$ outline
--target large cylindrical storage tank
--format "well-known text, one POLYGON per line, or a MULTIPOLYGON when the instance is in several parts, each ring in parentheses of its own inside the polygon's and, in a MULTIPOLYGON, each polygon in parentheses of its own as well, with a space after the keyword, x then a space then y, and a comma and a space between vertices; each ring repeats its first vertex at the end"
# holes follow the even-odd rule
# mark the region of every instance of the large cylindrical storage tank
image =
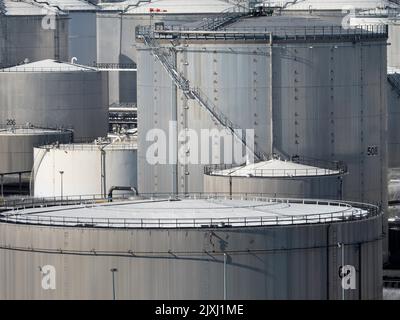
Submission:
POLYGON ((0 122, 5 123, 10 120, 17 123, 33 123, 39 126, 65 128, 71 129, 74 134, 74 140, 93 139, 106 135, 108 131, 108 105, 107 74, 96 69, 52 60, 45 60, 0 70, 0 122))
POLYGON ((204 181, 204 192, 207 194, 217 194, 221 193, 233 195, 254 194, 264 194, 273 197, 299 198, 320 199, 342 199, 342 181, 343 177, 346 173, 346 167, 342 164, 313 161, 302 163, 291 162, 274 159, 269 161, 259 162, 254 164, 244 165, 240 167, 223 165, 209 166, 205 168, 204 181))
POLYGON ((388 190, 389 210, 389 216, 391 217, 400 216, 400 168, 391 168, 389 169, 388 180, 388 190))
MULTIPOLYGON (((135 32, 137 26, 142 25, 147 25, 162 22, 166 25, 173 25, 191 23, 201 20, 206 17, 214 16, 227 9, 233 7, 233 4, 222 0, 161 0, 154 2, 143 2, 133 6, 131 3, 121 2, 117 4, 111 3, 102 3, 98 5, 103 9, 97 13, 98 47, 97 63, 106 67, 134 68, 137 64, 137 60, 135 32)), ((137 99, 137 80, 136 72, 124 71, 119 72, 110 72, 109 76, 110 104, 129 103, 136 103, 137 99)))
POLYGON ((36 208, 29 209, 26 202, 6 202, 10 211, 12 205, 21 210, 4 212, 0 217, 0 255, 1 299, 113 299, 112 269, 117 270, 114 275, 115 295, 117 299, 157 299, 222 300, 225 294, 227 300, 252 299, 382 299, 382 216, 376 208, 362 205, 355 207, 343 203, 277 199, 214 198, 200 199, 186 195, 186 199, 170 198, 151 198, 104 204, 94 203, 61 207, 44 207, 46 203, 36 202, 36 208), (349 272, 345 287, 343 291, 342 276, 349 272), (43 279, 48 280, 43 288, 43 279))
MULTIPOLYGON (((76 62, 82 65, 92 66, 96 62, 97 56, 97 11, 101 9, 91 1, 71 0, 67 1, 49 0, 45 2, 53 8, 61 10, 68 13, 69 24, 68 25, 68 57, 67 61, 71 61, 72 58, 76 58, 76 62)), ((116 39, 117 42, 120 41, 116 39)))
POLYGON ((373 36, 369 39, 346 43, 317 44, 308 46, 304 44, 287 43, 285 49, 278 45, 273 57, 274 75, 274 147, 282 153, 291 155, 295 154, 327 160, 342 160, 348 165, 349 175, 344 178, 343 190, 345 199, 356 201, 365 201, 385 206, 387 202, 387 138, 386 40, 379 35, 373 36), (289 54, 289 59, 282 58, 285 54, 289 54))
MULTIPOLYGON (((214 34, 185 31, 181 34, 177 34, 174 43, 175 56, 171 58, 176 65, 176 70, 188 80, 191 87, 202 91, 212 108, 219 110, 233 123, 244 129, 255 129, 255 141, 259 148, 268 153, 274 152, 288 159, 296 155, 329 161, 342 161, 347 164, 349 173, 343 180, 343 197, 348 200, 374 203, 385 206, 387 202, 387 127, 386 47, 387 31, 385 26, 374 26, 367 31, 359 29, 343 29, 320 17, 273 16, 243 19, 226 29, 231 32, 214 34)), ((146 135, 154 127, 168 133, 170 119, 177 122, 178 132, 188 129, 199 130, 220 127, 207 110, 194 100, 186 98, 181 90, 177 90, 175 85, 159 61, 151 55, 151 51, 145 45, 139 54, 138 77, 139 94, 138 99, 139 153, 139 186, 142 192, 148 190, 169 191, 177 184, 177 191, 202 191, 202 166, 196 165, 149 164, 145 154, 153 142, 146 141, 146 135)), ((168 31, 163 31, 158 39, 159 45, 172 47, 168 31)))
POLYGON ((46 59, 66 60, 68 56, 68 15, 60 11, 56 8, 50 7, 43 3, 3 0, 2 3, 3 12, 0 8, 0 68, 12 66, 28 61, 36 61, 46 59))
POLYGON ((396 20, 390 22, 388 27, 389 29, 389 37, 388 41, 390 44, 388 48, 388 67, 396 68, 400 68, 400 40, 398 39, 398 35, 400 31, 400 22, 396 20))
POLYGON ((43 146, 34 149, 34 197, 40 197, 81 196, 100 195, 104 196, 108 194, 113 187, 128 187, 133 189, 137 187, 137 151, 136 142, 130 141, 123 142, 105 142, 85 144, 66 144, 54 146, 43 146))
POLYGON ((74 58, 76 58, 76 62, 82 65, 92 66, 96 63, 97 57, 97 13, 95 8, 90 3, 85 3, 83 8, 77 7, 69 8, 69 16, 70 20, 69 25, 68 61, 70 61, 74 58))
POLYGON ((71 142, 72 134, 68 131, 41 128, 27 127, 16 127, 14 128, 10 128, 0 129, 0 174, 17 173, 31 171, 33 166, 33 152, 35 147, 45 144, 57 143, 67 143, 71 142))
POLYGON ((391 69, 388 75, 388 166, 391 168, 396 168, 400 167, 400 129, 398 124, 400 123, 400 69, 391 69))

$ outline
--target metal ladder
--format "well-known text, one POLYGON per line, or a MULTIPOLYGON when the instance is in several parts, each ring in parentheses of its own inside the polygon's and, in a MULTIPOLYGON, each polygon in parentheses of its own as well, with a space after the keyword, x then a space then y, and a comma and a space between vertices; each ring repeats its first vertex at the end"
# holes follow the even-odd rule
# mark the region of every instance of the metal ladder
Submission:
POLYGON ((236 125, 214 105, 210 99, 198 88, 191 88, 190 83, 182 74, 177 71, 165 50, 161 48, 158 42, 154 38, 150 32, 146 33, 142 33, 144 43, 150 48, 154 56, 162 65, 177 87, 182 90, 184 94, 188 99, 197 101, 200 106, 206 109, 206 110, 211 116, 214 119, 223 127, 229 131, 233 136, 240 140, 244 147, 253 154, 256 160, 263 161, 270 159, 270 157, 263 151, 258 148, 256 143, 254 143, 254 150, 247 145, 246 138, 242 133, 245 132, 237 125, 236 125))

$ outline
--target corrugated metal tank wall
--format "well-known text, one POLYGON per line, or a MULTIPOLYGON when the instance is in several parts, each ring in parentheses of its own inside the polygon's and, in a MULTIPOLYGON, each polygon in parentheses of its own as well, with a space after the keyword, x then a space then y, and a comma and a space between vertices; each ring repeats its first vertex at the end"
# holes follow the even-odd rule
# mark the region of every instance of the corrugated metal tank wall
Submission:
POLYGON ((169 156, 166 160, 164 165, 159 163, 152 165, 148 160, 148 152, 151 157, 155 155, 148 151, 150 146, 154 143, 150 136, 147 136, 150 130, 155 129, 159 129, 166 134, 166 144, 168 143, 169 121, 176 121, 176 88, 172 81, 161 65, 150 53, 148 50, 139 50, 139 67, 141 71, 138 75, 138 132, 141 132, 138 136, 138 180, 139 192, 144 193, 167 193, 176 191, 176 164, 168 164, 169 156))
POLYGON ((10 134, 4 135, 0 133, 0 173, 23 172, 32 170, 33 162, 33 148, 43 144, 47 144, 55 142, 66 143, 70 142, 72 137, 70 132, 45 132, 42 134, 33 134, 29 135, 17 134, 10 134))
POLYGON ((56 30, 50 30, 43 29, 42 24, 43 16, 1 16, 0 23, 0 68, 12 66, 23 63, 26 58, 31 62, 46 59, 52 59, 66 61, 68 57, 68 31, 69 25, 67 16, 57 16, 56 21, 56 30))
POLYGON ((78 64, 91 66, 96 62, 97 58, 97 16, 96 12, 88 12, 70 12, 69 15, 70 19, 69 28, 69 51, 68 62, 75 56, 78 64))
MULTIPOLYGON (((268 153, 271 141, 271 107, 273 111, 273 125, 274 149, 287 156, 298 155, 319 159, 344 161, 349 167, 349 175, 344 178, 343 199, 386 205, 387 201, 387 149, 386 46, 384 41, 356 42, 338 42, 305 44, 301 42, 295 43, 285 43, 273 47, 273 75, 270 71, 270 49, 267 45, 228 43, 217 45, 211 40, 200 44, 190 43, 177 53, 176 61, 178 68, 189 80, 193 87, 199 87, 230 120, 244 128, 255 128, 255 139, 261 149, 268 153), (271 97, 271 75, 273 87, 272 102, 271 97)), ((171 86, 171 82, 158 61, 148 57, 148 51, 139 56, 139 87, 142 91, 138 99, 140 134, 145 135, 150 128, 166 128, 168 120, 174 119, 170 113, 176 110, 178 123, 178 132, 182 129, 218 128, 206 111, 192 100, 188 102, 178 90, 176 108, 170 100, 162 99, 166 114, 156 120, 148 117, 144 112, 161 102, 154 99, 154 92, 166 90, 166 86, 171 86), (147 74, 150 68, 157 68, 157 77, 147 74), (141 82, 149 77, 153 77, 153 81, 141 82), (148 67, 149 63, 156 66, 148 67)), ((182 192, 202 192, 203 170, 198 164, 179 167, 178 190, 182 192)), ((151 186, 140 191, 151 192, 151 186)), ((169 88, 168 95, 174 94, 169 88)))
POLYGON ((400 29, 400 24, 390 24, 388 25, 389 31, 389 37, 388 41, 390 44, 388 47, 388 65, 389 67, 400 68, 400 42, 398 38, 398 36, 400 29))
POLYGON ((344 161, 348 166, 349 174, 344 179, 344 199, 385 205, 387 201, 387 130, 386 45, 382 40, 377 42, 338 43, 326 45, 303 46, 287 44, 285 48, 280 47, 274 48, 273 66, 274 98, 274 147, 285 154, 292 155, 296 154, 319 159, 344 161), (285 54, 290 58, 282 58, 285 54))
MULTIPOLYGON (((271 109, 270 52, 268 47, 264 45, 251 43, 245 44, 231 44, 191 44, 186 50, 178 51, 176 59, 178 68, 190 82, 193 87, 200 89, 225 116, 242 129, 254 129, 254 141, 261 150, 270 154, 272 145, 271 136, 271 109)), ((224 129, 212 120, 209 113, 193 101, 187 101, 179 90, 177 111, 178 117, 178 132, 187 128, 195 130, 200 138, 201 130, 215 128, 224 129)), ((186 168, 182 165, 179 171, 179 191, 184 192, 203 192, 203 167, 196 164, 188 164, 186 168), (186 179, 185 184, 182 179, 186 179)), ((208 152, 212 153, 212 145, 208 152)))
POLYGON ((107 135, 108 130, 108 109, 107 72, 64 72, 0 72, 0 115, 0 123, 6 123, 6 119, 13 119, 18 123, 32 123, 39 126, 72 128, 74 132, 74 139, 93 139, 107 135))
POLYGON ((338 241, 345 242, 344 263, 354 265, 357 271, 356 290, 346 290, 345 299, 382 299, 381 216, 368 220, 331 224, 253 228, 190 230, 115 230, 82 228, 63 228, 0 224, 0 299, 112 299, 112 281, 111 268, 118 268, 115 278, 116 299, 223 299, 223 284, 224 262, 223 253, 227 253, 227 299, 342 299, 341 280, 338 275, 341 262, 341 250, 337 246, 338 241), (56 268, 56 290, 43 290, 41 286, 42 277, 38 266, 51 265, 56 268))
MULTIPOLYGON (((270 69, 269 50, 265 45, 250 44, 232 45, 232 50, 225 45, 192 44, 186 50, 178 52, 176 57, 177 69, 185 75, 193 87, 200 88, 215 105, 232 121, 244 129, 254 129, 255 134, 254 139, 256 144, 265 151, 271 150, 271 132, 270 87, 270 69)), ((176 121, 178 134, 187 128, 195 130, 200 140, 201 130, 216 129, 222 130, 206 111, 194 101, 188 101, 179 89, 176 95, 174 86, 160 63, 151 56, 149 51, 140 50, 138 59, 139 63, 138 82, 139 94, 138 98, 139 142, 143 147, 139 152, 145 153, 150 143, 144 142, 144 137, 151 128, 159 128, 168 133, 168 121, 176 121), (153 118, 147 114, 152 108, 157 116, 153 118), (174 97, 166 99, 165 95, 174 97), (157 107, 161 103, 163 108, 157 107)), ((169 166, 170 170, 178 170, 176 190, 180 192, 203 192, 203 166, 196 164, 181 164, 177 166, 169 166)), ((139 182, 141 192, 152 192, 153 188, 148 180, 151 175, 145 175, 147 181, 139 182)), ((149 172, 154 169, 140 157, 139 164, 140 168, 149 172)), ((159 191, 164 190, 171 192, 170 185, 163 185, 159 191)), ((212 151, 212 144, 209 140, 209 154, 213 156, 212 151)), ((162 173, 170 176, 172 171, 162 173)), ((199 152, 198 163, 200 163, 201 152, 199 152)))
POLYGON ((341 184, 340 177, 318 177, 290 178, 286 177, 280 178, 259 178, 237 177, 220 176, 204 175, 204 193, 249 194, 265 194, 274 197, 297 198, 322 199, 341 199, 341 184))
MULTIPOLYGON (((205 17, 214 15, 212 14, 163 14, 157 13, 156 15, 144 14, 124 14, 109 12, 97 12, 97 18, 98 40, 97 48, 98 50, 97 63, 130 64, 137 64, 137 47, 135 35, 137 25, 145 26, 159 22, 163 22, 167 25, 169 24, 178 25, 195 21, 199 21, 205 17)), ((135 72, 110 72, 110 104, 115 103, 127 103, 131 102, 135 103, 137 100, 137 76, 135 72)))
POLYGON ((388 83, 388 164, 390 168, 400 167, 400 130, 399 126, 400 120, 400 97, 398 93, 388 83))

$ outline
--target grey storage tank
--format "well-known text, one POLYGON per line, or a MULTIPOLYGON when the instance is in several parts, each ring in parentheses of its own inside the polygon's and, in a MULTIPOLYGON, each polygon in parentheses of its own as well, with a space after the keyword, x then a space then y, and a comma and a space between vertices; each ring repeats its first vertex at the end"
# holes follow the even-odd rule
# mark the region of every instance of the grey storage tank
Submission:
POLYGON ((46 59, 66 60, 68 56, 68 15, 56 8, 47 5, 43 3, 6 0, 0 0, 0 68, 12 66, 26 62, 36 61, 46 59))
POLYGON ((47 202, 42 199, 19 202, 6 201, 1 208, 9 208, 0 214, 0 273, 3 284, 0 289, 0 299, 113 299, 113 275, 116 299, 230 299, 382 299, 382 216, 377 207, 359 204, 354 206, 346 203, 320 201, 238 197, 234 198, 195 196, 188 194, 183 197, 143 197, 109 203, 96 203, 97 199, 82 201, 64 198, 63 203, 69 202, 70 206, 42 207, 57 204, 54 198, 47 202), (42 286, 44 274, 47 282, 42 286))
POLYGON ((387 206, 387 124, 386 50, 387 26, 373 26, 368 29, 351 29, 345 30, 322 17, 272 16, 242 19, 224 30, 211 31, 203 30, 172 30, 155 31, 154 35, 160 46, 168 48, 171 64, 178 75, 187 81, 192 97, 188 97, 182 89, 177 87, 164 67, 146 44, 139 50, 138 63, 138 74, 139 188, 142 193, 152 190, 159 192, 201 192, 203 188, 203 166, 191 164, 148 164, 146 153, 153 142, 146 139, 147 133, 154 127, 168 133, 171 120, 177 123, 177 131, 193 130, 198 133, 203 129, 224 128, 208 110, 212 110, 228 119, 225 123, 233 123, 236 127, 255 130, 254 140, 260 150, 268 154, 276 153, 287 159, 296 156, 332 161, 342 161, 347 164, 349 174, 343 178, 343 199, 371 203, 387 206), (208 107, 192 98, 200 95, 202 101, 207 101, 208 107))
POLYGON ((63 130, 49 129, 31 126, 17 126, 0 129, 0 174, 17 173, 31 171, 33 164, 33 152, 34 148, 43 144, 62 143, 67 143, 71 141, 72 133, 68 131, 63 130))
POLYGON ((76 58, 76 62, 82 65, 92 66, 96 62, 97 56, 97 11, 101 9, 91 1, 73 0, 64 1, 62 0, 47 0, 46 3, 54 9, 62 10, 62 12, 68 13, 68 18, 69 22, 68 27, 68 56, 67 61, 71 61, 71 59, 76 58))
POLYGON ((388 164, 390 168, 400 168, 400 129, 398 124, 400 123, 400 69, 390 68, 388 71, 388 138, 388 164))
POLYGON ((107 73, 89 67, 52 60, 44 60, 0 70, 0 122, 32 123, 39 126, 48 127, 68 128, 73 131, 75 140, 92 139, 106 135, 108 131, 108 108, 107 73))
MULTIPOLYGON (((214 16, 234 5, 226 1, 218 0, 161 0, 154 1, 133 3, 129 1, 114 3, 101 3, 97 5, 102 9, 97 14, 98 54, 97 59, 97 63, 105 68, 135 68, 137 61, 137 46, 135 36, 135 30, 138 25, 153 25, 162 21, 165 25, 193 23, 199 21, 207 17, 214 16)), ((110 72, 109 84, 110 94, 110 104, 136 103, 137 99, 137 81, 136 72, 124 71, 118 72, 110 72)))

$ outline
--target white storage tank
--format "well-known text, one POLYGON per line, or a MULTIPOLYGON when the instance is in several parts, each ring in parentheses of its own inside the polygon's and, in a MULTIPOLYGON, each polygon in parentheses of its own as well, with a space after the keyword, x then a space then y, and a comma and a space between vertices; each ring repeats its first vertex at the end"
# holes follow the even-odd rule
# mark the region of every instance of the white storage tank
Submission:
POLYGON ((55 7, 51 7, 42 2, 35 2, 4 0, 0 0, 0 68, 8 67, 29 61, 36 61, 46 59, 66 60, 68 56, 68 15, 55 7))
POLYGON ((212 165, 205 168, 204 181, 204 192, 208 194, 218 194, 220 193, 233 195, 254 194, 263 194, 272 197, 304 198, 317 199, 342 199, 343 193, 342 187, 343 181, 343 176, 347 173, 347 169, 345 165, 341 163, 331 163, 327 161, 309 160, 305 160, 293 162, 275 159, 241 166, 212 165))
POLYGON ((294 200, 239 196, 232 199, 221 197, 203 197, 188 194, 183 197, 143 197, 101 204, 99 200, 81 202, 77 199, 68 206, 58 206, 54 200, 6 201, 2 206, 8 210, 0 214, 0 231, 3 248, 0 252, 0 273, 3 283, 0 289, 0 299, 113 299, 113 274, 116 299, 201 300, 284 299, 337 300, 382 299, 382 215, 378 208, 370 205, 298 199, 294 200), (42 290, 40 267, 54 266, 57 290, 42 290), (343 291, 342 278, 344 273, 348 275, 348 288, 343 291))
POLYGON ((137 187, 137 151, 136 142, 131 140, 123 141, 100 140, 93 143, 85 144, 65 144, 54 146, 42 146, 34 149, 34 162, 33 181, 34 179, 33 193, 35 197, 57 197, 97 195, 107 196, 113 187, 128 187, 133 189, 137 187))
POLYGON ((48 59, 0 70, 0 123, 5 123, 9 121, 20 123, 33 123, 38 126, 49 127, 67 128, 72 130, 74 134, 74 140, 91 139, 106 135, 108 131, 108 106, 107 73, 93 68, 48 59))

